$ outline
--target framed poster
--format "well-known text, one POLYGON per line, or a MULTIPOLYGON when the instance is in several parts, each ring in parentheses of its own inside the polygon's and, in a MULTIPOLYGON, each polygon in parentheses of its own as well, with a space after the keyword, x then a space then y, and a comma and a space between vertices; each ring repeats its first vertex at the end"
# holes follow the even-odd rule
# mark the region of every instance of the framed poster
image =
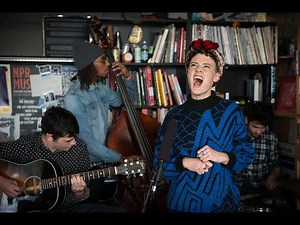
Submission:
POLYGON ((58 58, 36 57, 0 57, 0 64, 2 71, 1 84, 3 84, 2 80, 5 73, 6 88, 1 87, 2 94, 1 95, 2 101, 0 117, 5 108, 5 116, 19 116, 19 128, 20 136, 35 132, 39 129, 40 123, 44 110, 54 105, 63 105, 63 97, 69 86, 71 78, 76 75, 77 71, 73 63, 73 58, 58 58), (38 79, 30 79, 33 77, 38 79), (44 80, 48 81, 45 84, 44 80))
POLYGON ((0 114, 10 115, 12 112, 12 106, 11 87, 10 68, 9 64, 0 64, 0 114))

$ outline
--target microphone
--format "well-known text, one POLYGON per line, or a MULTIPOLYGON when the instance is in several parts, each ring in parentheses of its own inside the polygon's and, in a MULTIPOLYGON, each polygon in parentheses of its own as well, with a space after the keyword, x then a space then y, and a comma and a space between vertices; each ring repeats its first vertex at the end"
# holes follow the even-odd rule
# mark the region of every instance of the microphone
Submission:
POLYGON ((156 191, 157 185, 161 179, 162 174, 163 164, 165 161, 169 161, 170 157, 172 144, 174 140, 175 134, 177 127, 177 121, 172 119, 173 120, 170 120, 165 133, 165 138, 160 147, 160 151, 158 156, 159 162, 154 174, 154 176, 152 190, 153 194, 156 191))
POLYGON ((172 119, 173 120, 170 120, 165 133, 165 138, 160 147, 160 151, 158 155, 159 162, 157 167, 152 174, 152 176, 150 180, 150 186, 147 192, 143 207, 142 212, 145 212, 148 199, 152 191, 152 197, 153 197, 157 187, 157 185, 161 179, 163 166, 164 161, 168 161, 170 157, 170 152, 171 148, 175 135, 175 134, 177 127, 177 121, 172 119))

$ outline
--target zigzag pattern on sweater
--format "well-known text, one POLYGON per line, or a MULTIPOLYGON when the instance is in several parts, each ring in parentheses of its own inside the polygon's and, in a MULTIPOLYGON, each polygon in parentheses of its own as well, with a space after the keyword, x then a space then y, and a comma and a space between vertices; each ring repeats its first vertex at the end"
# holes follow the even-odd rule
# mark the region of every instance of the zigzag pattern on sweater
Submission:
MULTIPOLYGON (((175 142, 177 147, 173 146, 174 154, 186 156, 195 157, 197 150, 207 144, 216 150, 225 151, 233 148, 232 138, 237 136, 242 138, 245 134, 245 128, 235 122, 241 119, 240 111, 236 104, 224 101, 220 101, 217 105, 210 110, 206 110, 202 113, 195 110, 187 114, 183 106, 170 111, 170 114, 167 119, 171 118, 180 121, 175 138, 175 142)), ((172 180, 172 185, 170 185, 168 204, 173 209, 188 212, 227 212, 234 211, 239 204, 239 200, 236 186, 232 186, 232 175, 230 171, 220 164, 216 163, 208 172, 203 175, 198 175, 190 170, 184 170, 177 178, 172 180)), ((166 176, 170 172, 170 176, 174 175, 174 171, 170 171, 166 171, 166 176)))

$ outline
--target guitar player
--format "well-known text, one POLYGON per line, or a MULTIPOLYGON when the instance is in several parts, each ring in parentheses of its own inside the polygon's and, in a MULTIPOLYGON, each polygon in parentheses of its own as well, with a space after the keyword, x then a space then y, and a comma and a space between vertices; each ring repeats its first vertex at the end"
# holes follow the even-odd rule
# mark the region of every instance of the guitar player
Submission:
MULTIPOLYGON (((75 135, 79 133, 79 128, 77 120, 71 112, 61 107, 52 107, 47 110, 42 118, 41 125, 41 131, 23 136, 14 141, 0 143, 0 193, 4 193, 2 197, 7 196, 7 205, 14 203, 18 198, 23 199, 18 201, 17 212, 39 211, 60 212, 122 212, 124 210, 114 205, 110 205, 106 202, 90 202, 84 201, 90 196, 89 182, 82 176, 82 172, 89 170, 90 164, 87 147, 85 143, 75 135), (35 196, 34 200, 24 198, 24 196, 35 196), (69 176, 62 176, 65 174, 72 174, 69 176), (61 176, 58 180, 56 176, 61 176)), ((5 211, 2 198, 2 211, 5 211)))

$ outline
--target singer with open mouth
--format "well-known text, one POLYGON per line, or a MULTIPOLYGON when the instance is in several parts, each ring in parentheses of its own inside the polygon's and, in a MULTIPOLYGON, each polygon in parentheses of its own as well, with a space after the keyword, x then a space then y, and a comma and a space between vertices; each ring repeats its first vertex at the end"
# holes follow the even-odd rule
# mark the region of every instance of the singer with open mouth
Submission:
POLYGON ((190 93, 186 102, 178 106, 171 108, 166 116, 158 133, 155 145, 153 164, 155 168, 162 165, 162 178, 168 182, 167 207, 169 212, 184 212, 188 213, 213 212, 237 212, 240 206, 240 193, 232 175, 247 167, 253 160, 255 155, 251 141, 249 137, 243 114, 239 106, 233 101, 218 97, 212 89, 221 78, 225 65, 224 58, 218 47, 218 43, 208 40, 198 39, 191 42, 185 58, 185 64, 190 93), (175 129, 170 136, 168 129, 175 129), (177 126, 169 126, 170 123, 177 126))

